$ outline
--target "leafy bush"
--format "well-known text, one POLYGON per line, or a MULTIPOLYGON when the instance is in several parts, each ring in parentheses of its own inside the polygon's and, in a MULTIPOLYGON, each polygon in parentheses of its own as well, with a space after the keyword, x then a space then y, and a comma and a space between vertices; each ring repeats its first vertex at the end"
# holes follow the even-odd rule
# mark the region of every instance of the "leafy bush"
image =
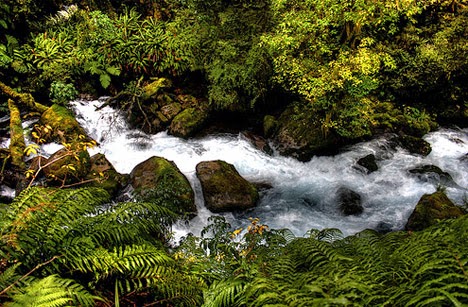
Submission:
POLYGON ((73 84, 69 83, 64 83, 60 81, 55 81, 51 83, 49 96, 50 97, 52 102, 58 104, 62 105, 66 105, 69 101, 76 99, 78 95, 78 93, 73 84))

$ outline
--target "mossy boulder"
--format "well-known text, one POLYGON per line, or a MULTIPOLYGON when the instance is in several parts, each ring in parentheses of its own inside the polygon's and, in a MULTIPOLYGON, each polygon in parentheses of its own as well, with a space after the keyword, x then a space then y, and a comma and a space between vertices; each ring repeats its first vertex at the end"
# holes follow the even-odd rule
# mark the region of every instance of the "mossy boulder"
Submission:
POLYGON ((254 185, 241 177, 233 165, 220 160, 210 161, 200 162, 196 167, 196 173, 201 183, 203 194, 205 201, 205 205, 211 212, 221 212, 245 210, 254 207, 259 198, 258 191, 254 185))
POLYGON ((128 175, 118 173, 115 169, 113 165, 108 161, 104 154, 99 153, 94 155, 90 158, 90 169, 86 177, 88 187, 89 186, 93 186, 102 188, 106 190, 111 196, 115 197, 119 191, 125 187, 128 181, 128 175))
POLYGON ((277 121, 275 117, 271 115, 265 115, 263 121, 263 130, 264 136, 268 138, 274 135, 277 129, 277 125, 278 125, 277 121))
POLYGON ((294 157, 301 161, 308 161, 315 155, 332 154, 336 153, 337 149, 342 145, 339 137, 332 132, 326 133, 319 122, 314 113, 307 109, 307 107, 300 104, 293 104, 286 109, 280 116, 277 123, 278 127, 276 132, 273 138, 277 145, 277 149, 280 154, 294 157))
POLYGON ((464 214, 463 210, 452 202, 443 191, 438 191, 432 194, 426 194, 422 196, 409 218, 405 228, 406 230, 415 231, 421 230, 433 225, 442 220, 447 219, 452 219, 460 217, 464 214))
POLYGON ((84 181, 89 170, 90 166, 90 156, 87 150, 78 150, 71 148, 62 148, 49 157, 46 164, 43 164, 43 172, 52 185, 73 184, 84 181))
POLYGON ((146 100, 155 97, 159 94, 161 94, 163 89, 166 89, 172 86, 172 84, 170 80, 166 78, 159 78, 154 81, 148 84, 143 87, 143 97, 142 95, 143 100, 146 100))
POLYGON ((401 135, 398 140, 402 147, 410 152, 410 153, 420 155, 422 156, 426 156, 430 153, 432 149, 430 143, 429 143, 423 139, 422 138, 409 135, 401 135))
POLYGON ((39 125, 49 125, 52 129, 51 133, 46 134, 39 132, 40 134, 44 136, 46 142, 56 141, 59 142, 66 142, 68 143, 76 141, 80 139, 80 135, 86 136, 86 133, 75 118, 74 114, 69 110, 65 107, 54 104, 45 111, 42 115, 39 121, 39 125))
POLYGON ((131 171, 129 181, 134 190, 135 198, 139 201, 155 202, 167 207, 180 215, 187 215, 191 216, 195 214, 197 210, 195 204, 194 193, 188 180, 179 170, 175 163, 164 158, 154 156, 140 163, 131 171))
POLYGON ((173 119, 169 128, 169 133, 175 136, 184 138, 188 138, 194 135, 203 128, 208 116, 206 112, 202 110, 195 108, 187 108, 181 112, 173 119))
POLYGON ((166 105, 165 105, 160 109, 163 116, 164 115, 168 120, 172 120, 175 117, 182 111, 182 105, 176 102, 174 102, 166 105))

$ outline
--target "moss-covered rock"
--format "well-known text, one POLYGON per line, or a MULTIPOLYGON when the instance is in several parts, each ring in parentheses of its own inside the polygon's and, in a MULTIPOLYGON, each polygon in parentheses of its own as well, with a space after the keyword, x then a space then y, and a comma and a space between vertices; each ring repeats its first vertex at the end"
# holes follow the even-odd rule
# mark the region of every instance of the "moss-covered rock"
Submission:
POLYGON ((142 95, 143 100, 146 100, 156 96, 162 92, 162 90, 171 87, 172 85, 170 80, 165 78, 159 78, 154 81, 148 84, 143 87, 143 97, 142 95))
POLYGON ((172 120, 175 117, 182 111, 182 107, 180 103, 175 102, 163 106, 162 108, 161 106, 161 112, 168 120, 172 120))
POLYGON ((271 115, 265 115, 263 121, 263 130, 264 136, 268 138, 274 135, 276 131, 277 127, 277 121, 275 117, 271 115))
POLYGON ((401 146, 405 149, 409 151, 410 153, 419 155, 426 156, 430 153, 432 149, 430 143, 429 143, 423 139, 422 138, 409 135, 401 135, 398 140, 401 146))
POLYGON ((277 144, 277 148, 280 154, 294 157, 302 161, 309 161, 313 155, 320 154, 328 154, 335 153, 337 149, 342 145, 339 137, 331 132, 325 133, 322 126, 312 112, 305 106, 301 104, 293 104, 286 109, 281 115, 278 120, 278 129, 273 138, 277 144))
POLYGON ((90 156, 87 150, 79 150, 71 148, 62 148, 49 157, 46 164, 43 167, 43 171, 47 179, 49 179, 52 185, 56 184, 60 185, 65 184, 73 184, 82 182, 86 179, 90 166, 90 156))
POLYGON ((106 190, 111 196, 115 197, 120 190, 128 183, 128 175, 118 173, 115 169, 113 165, 108 161, 104 154, 99 153, 94 155, 90 159, 90 169, 86 177, 88 187, 89 186, 94 186, 102 188, 106 190))
POLYGON ((56 141, 59 142, 66 142, 68 143, 76 141, 80 139, 80 135, 86 136, 86 132, 84 130, 77 121, 73 113, 66 108, 65 107, 54 104, 43 113, 41 117, 39 122, 40 126, 43 125, 49 125, 52 129, 51 134, 43 134, 42 131, 38 131, 44 138, 46 142, 56 141))
POLYGON ((207 161, 199 163, 196 167, 196 173, 201 183, 202 188, 205 201, 205 205, 211 212, 221 212, 243 210, 254 207, 259 198, 258 192, 255 186, 240 176, 234 166, 224 161, 217 160, 215 161, 207 161))
POLYGON ((178 114, 173 120, 169 128, 169 133, 175 136, 184 138, 188 138, 192 136, 196 133, 201 130, 205 123, 208 117, 206 112, 199 109, 193 108, 187 108, 178 114))
POLYGON ((404 229, 414 231, 421 230, 435 224, 441 220, 457 218, 465 214, 463 210, 452 202, 443 191, 438 191, 432 194, 426 194, 422 196, 408 220, 408 221, 404 229))
POLYGON ((173 162, 161 157, 151 157, 134 167, 130 175, 130 183, 134 190, 134 194, 137 200, 159 203, 164 206, 166 206, 175 212, 181 215, 192 215, 197 212, 194 199, 194 193, 187 178, 184 176, 173 162))

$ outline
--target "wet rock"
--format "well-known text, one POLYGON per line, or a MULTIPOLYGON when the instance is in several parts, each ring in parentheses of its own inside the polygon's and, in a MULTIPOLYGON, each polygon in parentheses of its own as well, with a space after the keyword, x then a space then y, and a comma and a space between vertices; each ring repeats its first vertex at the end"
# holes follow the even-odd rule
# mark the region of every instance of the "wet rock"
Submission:
POLYGON ((270 155, 274 152, 273 151, 268 142, 268 141, 261 137, 250 132, 246 131, 245 131, 241 134, 245 137, 251 142, 254 147, 263 152, 269 155, 270 155))
POLYGON ((194 135, 203 127, 207 119, 207 115, 204 111, 194 108, 187 108, 178 114, 173 120, 170 125, 169 129, 169 133, 175 136, 184 138, 188 138, 194 135))
POLYGON ((434 165, 423 165, 409 170, 408 172, 416 177, 420 180, 424 182, 428 182, 437 185, 441 185, 449 187, 461 188, 453 179, 450 174, 442 170, 438 167, 434 165))
POLYGON ((100 187, 104 189, 114 198, 122 188, 123 189, 127 184, 128 180, 128 175, 124 175, 117 172, 114 167, 107 159, 104 154, 99 153, 94 155, 90 158, 90 169, 86 177, 87 182, 88 180, 87 186, 93 186, 100 187))
POLYGON ((361 203, 361 196, 356 192, 348 188, 344 187, 340 187, 337 192, 337 201, 341 212, 345 215, 358 215, 362 213, 364 209, 361 203))
POLYGON ((357 161, 357 165, 361 166, 366 172, 368 174, 378 170, 378 166, 376 162, 376 158, 374 154, 370 154, 366 156, 362 158, 361 158, 357 161))
POLYGON ((158 203, 169 208, 178 214, 191 216, 197 212, 194 199, 194 193, 187 178, 184 176, 173 162, 161 157, 152 157, 136 165, 130 174, 130 183, 134 190, 135 198, 140 201, 146 201, 158 203))
POLYGON ((305 106, 299 105, 291 105, 281 114, 278 120, 278 128, 273 138, 277 145, 276 147, 280 154, 293 157, 301 161, 307 161, 311 159, 313 155, 333 154, 337 152, 338 148, 342 145, 339 138, 331 132, 329 133, 324 133, 322 126, 314 115, 314 113, 307 110, 305 106))
POLYGON ((405 226, 405 230, 416 231, 421 230, 435 224, 441 220, 457 218, 464 215, 463 209, 457 206, 447 197, 445 193, 441 191, 438 191, 432 194, 426 194, 422 196, 408 220, 407 224, 405 226))
POLYGON ((393 227, 392 226, 390 223, 384 222, 379 222, 375 229, 377 232, 383 234, 391 232, 393 227))
POLYGON ((431 144, 421 138, 408 135, 403 135, 399 137, 399 142, 403 148, 409 151, 410 153, 419 155, 426 156, 430 153, 432 149, 430 145, 431 144))
POLYGON ((196 166, 196 173, 201 183, 206 207, 213 212, 220 212, 246 210, 255 206, 259 198, 258 192, 255 186, 240 176, 234 166, 224 161, 217 160, 201 162, 196 166))
POLYGON ((178 103, 172 103, 161 107, 161 111, 162 115, 170 121, 181 112, 182 108, 182 106, 178 103))

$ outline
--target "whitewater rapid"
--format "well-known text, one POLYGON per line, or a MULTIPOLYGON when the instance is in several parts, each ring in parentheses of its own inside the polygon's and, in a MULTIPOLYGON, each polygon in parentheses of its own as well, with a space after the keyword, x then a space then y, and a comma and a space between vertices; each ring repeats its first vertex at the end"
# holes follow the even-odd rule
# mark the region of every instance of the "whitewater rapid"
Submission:
POLYGON ((242 227, 249 223, 248 217, 258 217, 262 223, 276 229, 289 228, 296 236, 301 236, 311 229, 338 228, 347 236, 367 228, 387 230, 401 230, 422 194, 435 192, 437 184, 433 182, 424 182, 407 171, 421 165, 432 164, 451 174, 458 187, 447 187, 447 195, 460 206, 466 201, 468 182, 468 129, 441 129, 423 137, 432 145, 432 151, 426 158, 411 154, 401 148, 392 148, 389 136, 383 136, 347 148, 339 155, 315 157, 305 163, 275 153, 271 156, 255 148, 243 135, 222 134, 186 140, 170 136, 166 132, 150 135, 128 127, 122 114, 108 106, 96 111, 105 99, 91 101, 77 100, 70 103, 81 125, 100 145, 90 150, 90 154, 103 153, 119 173, 129 173, 139 163, 153 156, 163 157, 174 162, 189 180, 194 189, 199 214, 187 224, 174 226, 174 233, 178 237, 189 232, 196 234, 206 225, 209 216, 214 215, 204 207, 200 184, 195 174, 195 167, 199 162, 219 159, 233 164, 242 176, 253 183, 270 184, 271 188, 261 192, 261 198, 256 208, 245 212, 223 214, 234 227, 242 227), (339 187, 347 187, 360 194, 365 212, 358 216, 345 216, 340 213, 336 200, 336 192, 339 187), (377 158, 378 170, 367 175, 356 166, 357 159, 373 153, 377 158))

